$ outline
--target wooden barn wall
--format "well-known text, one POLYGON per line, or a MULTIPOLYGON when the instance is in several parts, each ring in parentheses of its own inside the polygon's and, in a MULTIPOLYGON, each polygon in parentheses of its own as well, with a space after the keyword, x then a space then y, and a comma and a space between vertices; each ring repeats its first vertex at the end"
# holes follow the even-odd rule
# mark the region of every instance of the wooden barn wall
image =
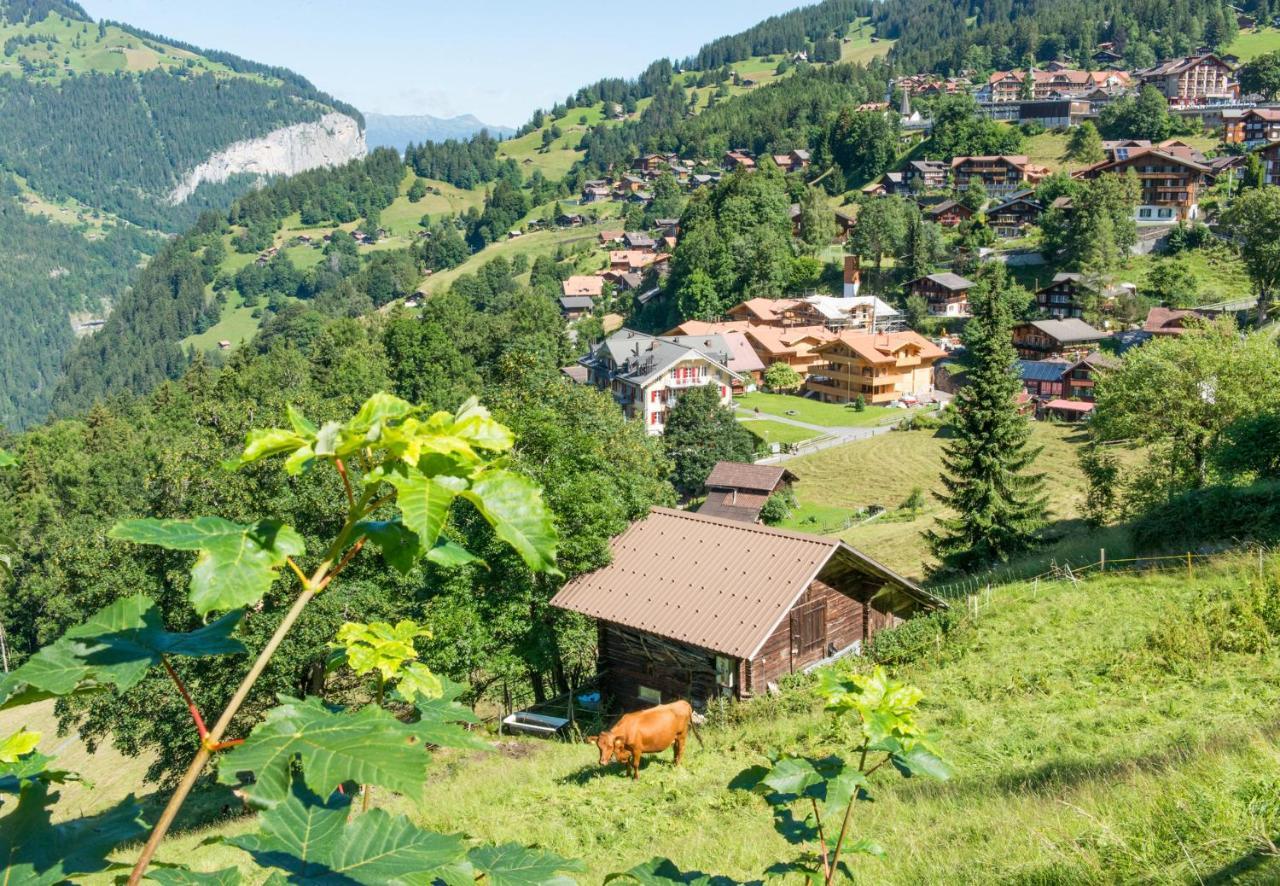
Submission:
POLYGON ((603 621, 599 623, 599 668, 604 677, 605 688, 615 705, 625 711, 648 707, 653 703, 639 699, 639 688, 643 686, 660 690, 662 704, 681 699, 688 700, 699 709, 715 694, 715 654, 639 631, 603 621))
MULTIPOLYGON (((820 580, 814 580, 791 611, 819 600, 826 602, 826 641, 823 646, 801 653, 793 635, 791 614, 782 620, 747 667, 748 678, 744 684, 748 694, 763 694, 770 682, 774 683, 787 674, 802 670, 808 666, 871 636, 878 631, 900 621, 892 615, 837 589, 820 580)), ((870 598, 879 587, 871 583, 849 589, 860 598, 870 598)))

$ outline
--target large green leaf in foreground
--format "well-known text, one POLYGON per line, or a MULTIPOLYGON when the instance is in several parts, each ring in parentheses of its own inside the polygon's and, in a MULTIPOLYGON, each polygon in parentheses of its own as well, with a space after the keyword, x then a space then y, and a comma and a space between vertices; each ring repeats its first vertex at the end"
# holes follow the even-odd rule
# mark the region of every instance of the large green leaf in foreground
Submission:
POLYGON ((101 871, 108 866, 107 855, 122 843, 135 839, 146 831, 139 810, 132 795, 107 812, 92 818, 79 819, 54 825, 50 820, 50 806, 57 797, 49 795, 47 786, 39 781, 30 781, 23 784, 18 804, 12 812, 0 818, 0 883, 27 886, 44 886, 77 879, 76 875, 101 871))
POLYGON ((272 710, 246 741, 219 760, 219 781, 237 785, 239 772, 253 772, 256 781, 245 790, 253 803, 270 808, 288 798, 293 762, 299 761, 307 787, 317 795, 326 796, 347 782, 380 786, 421 801, 429 759, 415 726, 402 724, 392 714, 373 705, 354 713, 328 710, 318 699, 299 700, 282 697, 282 704, 272 710))
POLYGON ((288 557, 301 555, 305 548, 302 538, 295 530, 274 520, 263 520, 251 525, 242 525, 217 517, 206 516, 190 520, 140 519, 120 522, 108 533, 112 538, 177 550, 199 551, 199 555, 192 570, 191 601, 197 612, 204 615, 212 611, 224 611, 255 604, 265 595, 288 557))

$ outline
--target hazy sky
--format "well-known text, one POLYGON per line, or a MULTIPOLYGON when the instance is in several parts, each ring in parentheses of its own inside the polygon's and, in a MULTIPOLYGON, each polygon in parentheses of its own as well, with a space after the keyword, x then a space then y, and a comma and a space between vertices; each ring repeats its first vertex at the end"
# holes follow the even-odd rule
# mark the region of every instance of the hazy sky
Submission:
POLYGON ((259 62, 285 66, 306 76, 320 88, 369 112, 447 116, 471 112, 491 124, 520 125, 537 106, 547 107, 583 85, 606 76, 635 76, 654 58, 685 58, 710 39, 742 30, 760 20, 801 4, 801 0, 695 0, 687 4, 640 5, 583 0, 419 0, 80 0, 91 16, 116 20, 206 48, 223 49, 259 62))

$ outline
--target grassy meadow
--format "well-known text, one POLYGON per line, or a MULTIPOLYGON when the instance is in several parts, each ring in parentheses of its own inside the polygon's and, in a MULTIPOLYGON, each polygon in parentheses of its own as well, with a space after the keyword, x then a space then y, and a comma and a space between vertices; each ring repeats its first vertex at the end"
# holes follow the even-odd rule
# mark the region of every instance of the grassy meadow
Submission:
MULTIPOLYGON (((951 781, 901 780, 887 767, 871 777, 875 803, 857 807, 850 834, 873 839, 885 848, 885 858, 854 857, 856 884, 920 884, 1271 883, 1280 875, 1273 839, 1280 827, 1280 755, 1275 746, 1280 687, 1276 682, 1277 653, 1215 653, 1210 663, 1182 657, 1176 630, 1198 620, 1206 601, 1255 579, 1260 565, 1255 557, 1225 557, 1188 579, 1181 573, 1139 575, 1111 574, 1079 582, 1005 585, 930 656, 893 672, 922 689, 921 721, 955 771, 951 781)), ((848 745, 800 689, 735 708, 703 729, 705 748, 692 742, 683 767, 673 768, 669 753, 647 758, 638 783, 626 779, 619 766, 597 767, 594 750, 578 744, 503 737, 486 753, 440 756, 424 808, 391 804, 424 826, 489 842, 519 841, 585 860, 584 884, 657 855, 668 855, 682 867, 746 880, 802 851, 775 832, 768 807, 757 797, 728 787, 734 777, 773 750, 848 754, 848 745)), ((179 832, 159 856, 207 871, 247 862, 245 855, 208 838, 251 829, 251 819, 241 818, 179 832)))
POLYGON ((735 398, 735 405, 741 410, 753 411, 824 427, 867 427, 890 423, 895 419, 903 418, 911 413, 901 409, 868 405, 861 413, 849 405, 825 403, 794 395, 753 392, 735 398))

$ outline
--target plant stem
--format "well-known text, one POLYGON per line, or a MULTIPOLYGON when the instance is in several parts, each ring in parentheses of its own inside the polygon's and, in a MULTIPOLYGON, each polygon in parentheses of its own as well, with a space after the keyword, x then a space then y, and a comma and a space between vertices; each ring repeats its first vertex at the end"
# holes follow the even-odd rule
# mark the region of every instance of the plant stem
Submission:
POLYGON ((822 821, 815 799, 811 797, 811 803, 816 824, 821 858, 823 869, 824 881, 829 883, 831 876, 831 868, 829 862, 827 845, 826 844, 822 821))
MULTIPOLYGON (((378 671, 377 676, 376 699, 376 704, 380 709, 383 704, 385 682, 382 673, 378 671)), ((361 808, 362 813, 368 811, 371 802, 372 784, 367 784, 363 786, 363 792, 361 808)))
POLYGON ((172 666, 167 657, 162 654, 161 661, 166 671, 176 686, 187 706, 197 729, 202 742, 208 737, 208 730, 199 710, 180 677, 172 666))
MULTIPOLYGON (((838 862, 847 834, 851 819, 852 808, 857 801, 857 793, 856 788, 846 808, 838 838, 834 848, 830 867, 825 883, 829 886, 833 879, 838 866, 838 862)), ((865 772, 865 764, 868 748, 868 742, 864 741, 860 754, 859 771, 865 772)))

